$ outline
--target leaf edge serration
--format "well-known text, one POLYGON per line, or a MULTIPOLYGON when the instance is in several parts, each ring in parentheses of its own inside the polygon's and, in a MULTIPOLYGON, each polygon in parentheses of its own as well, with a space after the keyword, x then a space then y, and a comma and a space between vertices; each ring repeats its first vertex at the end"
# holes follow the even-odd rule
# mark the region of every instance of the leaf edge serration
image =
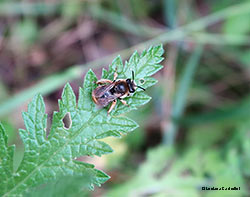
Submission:
MULTIPOLYGON (((64 86, 61 98, 58 102, 59 108, 59 112, 54 112, 51 131, 48 137, 46 137, 47 119, 47 115, 45 112, 45 105, 41 94, 35 95, 28 107, 28 111, 23 113, 23 118, 26 126, 26 130, 20 128, 20 135, 25 145, 24 159, 18 169, 19 171, 13 173, 12 182, 21 181, 4 196, 19 194, 21 190, 25 191, 25 187, 27 184, 29 179, 35 182, 32 178, 32 175, 42 178, 43 174, 42 167, 46 166, 49 160, 54 157, 51 153, 65 155, 64 146, 60 149, 56 150, 53 145, 64 143, 63 138, 57 142, 56 139, 62 135, 66 135, 62 138, 68 137, 80 136, 83 131, 89 131, 85 130, 90 126, 92 121, 99 123, 105 123, 106 125, 102 125, 99 128, 105 132, 97 134, 94 136, 88 133, 90 141, 99 142, 93 146, 107 147, 105 151, 99 152, 96 150, 88 155, 95 155, 100 156, 104 154, 111 153, 113 150, 109 145, 99 140, 109 136, 121 137, 121 134, 125 134, 132 131, 138 127, 138 124, 132 120, 124 116, 117 116, 123 113, 135 109, 139 106, 147 103, 152 98, 141 92, 136 95, 144 95, 144 101, 139 99, 138 104, 132 107, 128 110, 114 109, 119 113, 113 113, 107 117, 106 113, 106 109, 97 109, 91 98, 91 92, 97 86, 93 82, 97 80, 95 73, 90 69, 85 76, 83 87, 79 89, 79 97, 77 102, 75 94, 69 83, 64 86), (47 162, 45 159, 44 164, 38 164, 39 177, 33 170, 21 180, 20 176, 26 172, 21 168, 24 166, 30 165, 26 155, 30 156, 30 154, 37 155, 44 151, 44 149, 49 158, 47 162), (63 125, 62 120, 66 113, 70 113, 72 121, 72 127, 68 129, 64 128, 63 125), (129 122, 128 126, 123 125, 127 130, 119 129, 119 123, 117 128, 112 120, 115 120, 119 122, 118 119, 124 122, 129 122), (80 123, 83 110, 86 114, 85 120, 82 120, 82 124, 86 124, 88 126, 78 127, 77 122, 80 123), (38 144, 40 149, 36 152, 34 144, 38 144), (112 129, 107 126, 108 125, 113 125, 112 129), (54 141, 51 144, 47 141, 54 141), (50 146, 51 150, 46 149, 50 146), (76 129, 76 135, 74 133, 76 129)), ((93 190, 93 184, 99 186, 108 180, 110 177, 102 171, 95 169, 93 165, 82 162, 80 164, 76 157, 70 159, 66 156, 61 159, 72 163, 68 165, 65 164, 61 171, 70 174, 75 171, 70 169, 77 165, 81 165, 77 167, 85 167, 81 169, 90 170, 96 178, 88 187, 93 190)), ((158 81, 153 78, 149 77, 164 66, 158 64, 164 58, 160 57, 154 61, 150 60, 151 54, 147 57, 147 53, 152 53, 157 46, 161 52, 157 51, 154 53, 162 55, 163 51, 162 44, 149 49, 141 54, 138 58, 146 58, 148 65, 154 65, 155 72, 149 69, 151 68, 147 68, 148 78, 146 79, 151 80, 149 86, 153 85, 158 81)), ((82 140, 80 144, 86 144, 82 146, 75 146, 79 148, 79 152, 75 154, 88 153, 88 142, 81 139, 82 140)), ((111 76, 113 71, 112 67, 117 60, 119 62, 119 66, 123 66, 122 61, 119 55, 112 63, 109 71, 103 71, 104 74, 111 76)), ((9 146, 8 149, 14 153, 14 146, 9 146)), ((1 134, 5 133, 4 132, 1 124, 0 123, 1 134)), ((40 184, 50 179, 45 180, 41 182, 36 183, 40 184)), ((143 65, 141 65, 141 72, 143 72, 143 65)), ((13 154, 9 160, 13 161, 13 154)), ((71 142, 67 142, 71 147, 71 142)), ((133 102, 133 97, 130 98, 133 102)))

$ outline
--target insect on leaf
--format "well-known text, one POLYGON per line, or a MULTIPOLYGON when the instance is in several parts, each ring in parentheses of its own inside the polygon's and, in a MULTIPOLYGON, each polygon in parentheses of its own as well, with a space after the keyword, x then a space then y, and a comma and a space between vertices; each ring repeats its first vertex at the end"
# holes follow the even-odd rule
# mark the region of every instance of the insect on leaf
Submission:
MULTIPOLYGON (((159 45, 154 47, 150 47, 148 50, 144 50, 140 56, 138 52, 134 52, 133 54, 127 62, 126 61, 124 67, 120 55, 115 59, 109 67, 109 71, 103 70, 103 74, 102 78, 106 78, 112 80, 113 80, 113 76, 116 69, 117 69, 118 77, 122 79, 132 78, 132 71, 134 71, 136 84, 142 86, 143 88, 147 88, 152 86, 156 84, 157 80, 151 77, 150 77, 158 71, 164 67, 159 63, 164 59, 162 56, 164 52, 162 45, 159 45)), ((130 107, 124 106, 118 100, 118 103, 114 110, 110 113, 114 115, 118 115, 135 109, 140 106, 145 104, 150 101, 151 97, 149 97, 146 93, 139 89, 137 89, 135 95, 125 98, 126 101, 130 107)))
MULTIPOLYGON (((20 129, 20 136, 24 145, 25 149, 23 158, 17 170, 13 172, 13 158, 15 147, 7 145, 7 135, 1 123, 0 126, 0 196, 11 196, 20 195, 31 188, 57 179, 61 177, 88 175, 90 180, 86 187, 93 189, 95 185, 99 186, 109 179, 109 176, 103 172, 94 168, 94 165, 76 160, 82 156, 99 156, 110 153, 114 150, 100 139, 112 136, 117 137, 132 131, 138 127, 137 123, 126 117, 117 115, 136 108, 148 102, 151 98, 143 92, 139 91, 127 99, 131 107, 122 106, 119 102, 118 106, 110 116, 107 116, 107 108, 98 109, 91 98, 92 91, 96 88, 96 84, 94 83, 97 79, 93 71, 89 70, 85 77, 83 87, 79 89, 79 96, 78 101, 70 85, 66 84, 63 90, 62 96, 58 103, 59 107, 59 111, 54 113, 51 128, 47 129, 47 115, 45 112, 45 105, 41 94, 36 95, 28 106, 28 111, 23 113, 24 124, 26 129, 20 129), (64 127, 63 119, 67 114, 70 118, 70 127, 64 127), (46 130, 49 130, 49 134, 46 138, 46 130)), ((150 76, 163 67, 158 64, 162 59, 163 50, 161 46, 155 46, 146 51, 140 56, 136 52, 124 66, 120 57, 116 58, 111 65, 109 71, 103 70, 103 76, 109 78, 113 78, 113 74, 116 67, 120 77, 131 78, 131 72, 130 68, 135 71, 136 82, 140 85, 140 79, 143 78, 145 87, 149 87, 158 82, 150 76)))

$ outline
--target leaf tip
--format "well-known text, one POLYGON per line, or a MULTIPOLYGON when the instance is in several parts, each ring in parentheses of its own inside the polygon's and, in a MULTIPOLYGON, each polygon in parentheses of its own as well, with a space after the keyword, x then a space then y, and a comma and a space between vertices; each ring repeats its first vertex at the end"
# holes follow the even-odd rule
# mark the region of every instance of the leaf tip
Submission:
POLYGON ((163 44, 159 44, 153 47, 153 52, 156 56, 160 56, 159 57, 163 55, 164 51, 163 44))
POLYGON ((95 74, 92 69, 89 69, 85 76, 84 82, 88 81, 95 80, 97 79, 95 74))

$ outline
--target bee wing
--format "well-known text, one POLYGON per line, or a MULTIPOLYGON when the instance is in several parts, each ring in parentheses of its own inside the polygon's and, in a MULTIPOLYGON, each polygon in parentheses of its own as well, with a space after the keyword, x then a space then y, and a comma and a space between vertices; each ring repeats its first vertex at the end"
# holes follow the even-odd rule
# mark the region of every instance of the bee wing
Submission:
POLYGON ((101 97, 108 91, 114 87, 115 83, 110 83, 112 84, 100 86, 95 89, 94 92, 95 97, 101 97))
POLYGON ((99 96, 98 101, 99 105, 103 106, 104 107, 108 105, 108 104, 116 99, 117 99, 117 97, 113 95, 109 95, 109 96, 104 98, 100 97, 99 96))

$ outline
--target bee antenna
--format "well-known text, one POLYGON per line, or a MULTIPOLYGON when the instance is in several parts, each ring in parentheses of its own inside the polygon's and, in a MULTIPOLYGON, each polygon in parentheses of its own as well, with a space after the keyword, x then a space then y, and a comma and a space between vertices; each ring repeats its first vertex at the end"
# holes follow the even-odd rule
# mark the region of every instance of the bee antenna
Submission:
POLYGON ((139 88, 145 91, 146 90, 142 87, 140 86, 136 86, 139 88))
POLYGON ((132 71, 132 79, 134 82, 134 71, 132 71))

